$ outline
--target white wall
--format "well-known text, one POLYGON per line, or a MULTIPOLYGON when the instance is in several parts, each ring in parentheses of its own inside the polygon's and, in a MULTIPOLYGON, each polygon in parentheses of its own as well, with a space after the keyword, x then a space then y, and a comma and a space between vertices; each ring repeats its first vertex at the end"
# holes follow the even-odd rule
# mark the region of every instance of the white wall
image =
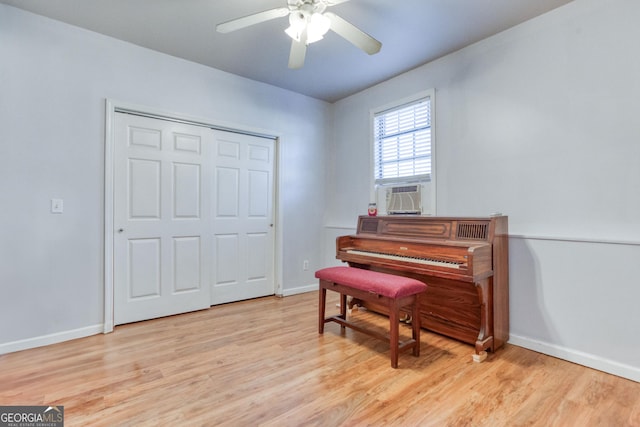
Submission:
POLYGON ((486 215, 498 211, 510 216, 510 242, 511 342, 540 351, 640 381, 640 342, 635 338, 640 327, 640 288, 635 270, 640 254, 640 197, 636 196, 640 187, 640 103, 640 51, 636 48, 640 35, 640 2, 633 0, 577 0, 561 8, 334 104, 335 121, 328 204, 325 220, 326 259, 331 259, 334 249, 329 242, 341 227, 354 227, 357 214, 365 214, 369 195, 369 109, 432 87, 436 89, 437 187, 437 213, 441 215, 486 215))
POLYGON ((0 353, 26 347, 101 332, 103 320, 103 272, 105 99, 112 99, 157 110, 206 119, 243 128, 269 130, 281 135, 279 166, 281 186, 279 220, 283 240, 282 251, 281 292, 287 294, 315 284, 313 273, 322 258, 322 212, 316 207, 324 205, 324 156, 330 117, 330 104, 148 50, 0 4, 0 182, 2 235, 0 241, 0 353), (49 214, 50 198, 64 198, 64 214, 49 214), (310 260, 310 270, 302 271, 302 259, 310 260))

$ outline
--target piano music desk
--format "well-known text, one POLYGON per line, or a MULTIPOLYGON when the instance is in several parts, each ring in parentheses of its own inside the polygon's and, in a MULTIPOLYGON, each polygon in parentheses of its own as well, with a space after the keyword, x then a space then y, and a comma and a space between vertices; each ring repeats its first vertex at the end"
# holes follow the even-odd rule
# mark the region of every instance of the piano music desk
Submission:
POLYGON ((328 322, 336 322, 343 328, 348 327, 390 343, 390 356, 392 369, 398 367, 398 355, 400 351, 411 348, 415 357, 419 356, 420 348, 420 317, 418 296, 427 290, 427 285, 418 280, 406 277, 349 267, 330 267, 316 271, 315 275, 319 280, 319 333, 324 334, 324 324, 328 322), (347 320, 347 296, 384 305, 388 308, 390 324, 389 336, 356 325, 347 320), (412 339, 403 342, 399 342, 400 309, 407 306, 411 307, 412 319, 412 339), (327 289, 340 293, 340 315, 325 317, 326 299, 326 293, 327 289))

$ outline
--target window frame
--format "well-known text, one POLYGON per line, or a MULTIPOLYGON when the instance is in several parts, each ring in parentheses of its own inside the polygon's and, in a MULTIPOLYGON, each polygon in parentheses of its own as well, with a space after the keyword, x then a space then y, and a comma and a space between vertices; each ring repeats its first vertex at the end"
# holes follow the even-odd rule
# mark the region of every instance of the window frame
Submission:
POLYGON ((428 182, 435 183, 435 148, 436 144, 435 131, 435 89, 424 90, 413 95, 370 110, 370 130, 371 134, 370 141, 370 158, 372 187, 405 183, 428 182), (383 178, 376 178, 377 167, 376 162, 376 141, 375 124, 376 116, 388 111, 398 110, 415 103, 422 101, 427 98, 430 105, 430 134, 431 164, 430 173, 426 174, 401 177, 383 178))

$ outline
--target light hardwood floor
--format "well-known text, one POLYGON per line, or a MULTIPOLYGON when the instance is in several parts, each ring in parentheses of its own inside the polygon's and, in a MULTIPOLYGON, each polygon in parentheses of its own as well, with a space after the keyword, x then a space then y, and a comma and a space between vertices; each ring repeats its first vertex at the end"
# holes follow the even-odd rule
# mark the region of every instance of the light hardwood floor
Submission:
MULTIPOLYGON (((423 331, 420 358, 401 353, 397 370, 390 368, 388 344, 350 330, 342 333, 338 324, 328 323, 324 335, 317 333, 317 292, 282 298, 271 297, 219 306, 203 311, 116 327, 116 332, 0 356, 0 405, 64 405, 66 426, 359 426, 640 426, 640 384, 510 345, 478 364, 471 361, 473 347, 423 331)), ((353 319, 386 328, 387 318, 365 311, 353 312, 353 319)), ((410 327, 402 326, 402 333, 409 337, 410 327)), ((330 299, 332 311, 338 298, 330 299)))

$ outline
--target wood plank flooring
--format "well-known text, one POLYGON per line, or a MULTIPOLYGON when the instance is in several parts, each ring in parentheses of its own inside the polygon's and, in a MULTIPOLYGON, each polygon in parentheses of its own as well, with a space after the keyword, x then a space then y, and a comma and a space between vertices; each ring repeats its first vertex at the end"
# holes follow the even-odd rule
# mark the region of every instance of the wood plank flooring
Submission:
MULTIPOLYGON (((469 426, 640 426, 640 384, 508 344, 480 365, 471 361, 472 347, 423 330, 420 358, 402 352, 397 370, 390 368, 388 344, 351 330, 341 331, 339 324, 327 323, 324 335, 317 334, 317 292, 281 298, 271 297, 219 306, 202 311, 116 327, 115 332, 0 356, 0 405, 65 405, 65 426, 469 426)), ((354 312, 351 318, 386 330, 388 318, 364 311, 354 312)), ((403 336, 410 337, 410 328, 404 324, 401 329, 403 336)), ((335 308, 336 299, 329 299, 328 314, 335 308)))

